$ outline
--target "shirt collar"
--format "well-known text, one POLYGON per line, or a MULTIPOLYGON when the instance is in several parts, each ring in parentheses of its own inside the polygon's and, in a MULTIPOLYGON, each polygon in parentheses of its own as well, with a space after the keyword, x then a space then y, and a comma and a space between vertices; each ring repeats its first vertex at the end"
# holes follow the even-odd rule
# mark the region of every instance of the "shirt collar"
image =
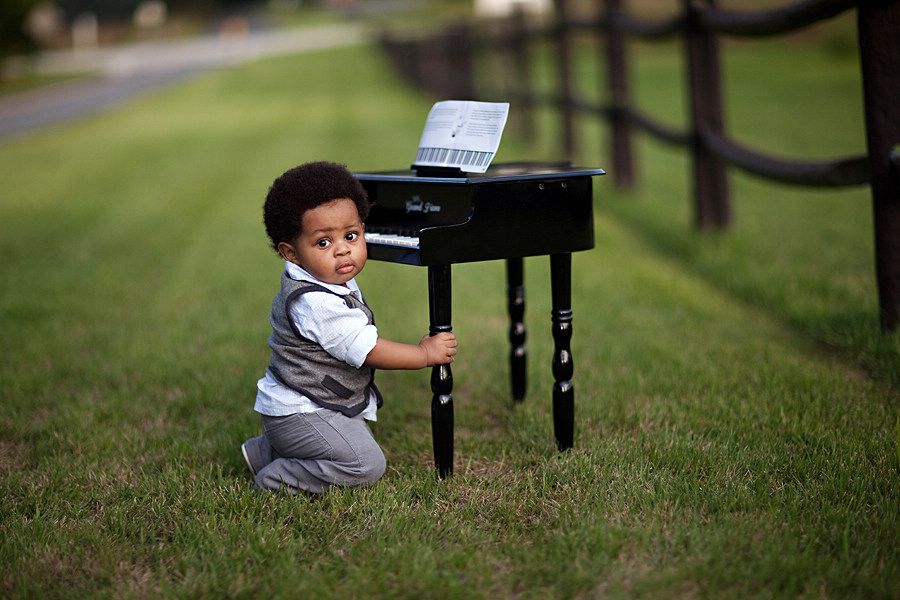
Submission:
POLYGON ((346 287, 341 285, 330 284, 319 280, 307 271, 298 265, 289 261, 285 261, 286 272, 289 277, 294 280, 300 281, 300 280, 312 282, 322 286, 331 291, 340 295, 346 295, 352 293, 359 299, 361 299, 361 293, 354 277, 346 283, 346 287))

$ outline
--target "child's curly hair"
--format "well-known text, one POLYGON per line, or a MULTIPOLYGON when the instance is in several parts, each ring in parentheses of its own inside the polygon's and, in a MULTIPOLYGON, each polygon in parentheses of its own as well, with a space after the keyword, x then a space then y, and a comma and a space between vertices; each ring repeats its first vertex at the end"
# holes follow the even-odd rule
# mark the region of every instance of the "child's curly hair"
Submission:
POLYGON ((370 205, 367 195, 360 182, 343 165, 325 161, 317 161, 303 164, 286 171, 273 182, 267 194, 263 209, 263 218, 266 231, 270 239, 272 248, 278 253, 278 244, 282 242, 291 243, 300 235, 303 215, 306 211, 337 199, 347 198, 354 202, 361 220, 368 216, 370 205))

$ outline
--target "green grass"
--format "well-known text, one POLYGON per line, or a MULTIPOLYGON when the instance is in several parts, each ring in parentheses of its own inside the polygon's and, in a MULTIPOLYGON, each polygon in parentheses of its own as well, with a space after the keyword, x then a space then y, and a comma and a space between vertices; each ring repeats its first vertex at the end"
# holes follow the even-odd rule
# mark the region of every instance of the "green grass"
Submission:
MULTIPOLYGON (((526 259, 530 386, 525 404, 510 407, 505 369, 507 319, 501 263, 454 266, 454 328, 462 343, 455 365, 456 475, 438 482, 431 464, 428 373, 381 373, 386 402, 375 431, 390 463, 386 477, 369 489, 335 491, 317 499, 254 492, 237 446, 259 428, 252 410, 255 382, 266 365, 266 316, 281 266, 266 244, 259 211, 266 188, 280 171, 308 159, 332 159, 358 170, 397 168, 410 162, 430 102, 401 87, 371 48, 356 48, 278 59, 208 75, 107 113, 0 145, 0 326, 4 349, 0 430, 0 588, 7 597, 275 596, 376 597, 897 597, 900 593, 898 489, 897 337, 878 334, 865 191, 803 192, 735 177, 736 224, 731 233, 701 237, 690 229, 685 161, 679 152, 640 140, 642 183, 634 194, 616 192, 609 177, 596 182, 597 249, 575 255, 576 449, 559 455, 551 439, 548 268, 546 259, 526 259)), ((384 336, 414 342, 427 328, 425 270, 370 261, 360 279, 384 336)), ((804 102, 788 84, 793 67, 771 52, 737 48, 730 73, 734 123, 753 123, 738 88, 762 60, 773 77, 772 104, 804 102)), ((652 111, 666 112, 671 55, 649 50, 640 69, 640 98, 652 111)), ((802 46, 790 56, 823 70, 822 78, 846 92, 856 85, 852 71, 802 46)), ((550 144, 530 149, 509 133, 498 161, 554 154, 550 144)), ((807 143, 772 128, 758 140, 813 153, 807 143)), ((834 134, 833 150, 859 150, 861 133, 849 127, 834 134)), ((859 110, 838 92, 819 98, 828 111, 859 110)), ((606 162, 585 150, 585 161, 606 162)))

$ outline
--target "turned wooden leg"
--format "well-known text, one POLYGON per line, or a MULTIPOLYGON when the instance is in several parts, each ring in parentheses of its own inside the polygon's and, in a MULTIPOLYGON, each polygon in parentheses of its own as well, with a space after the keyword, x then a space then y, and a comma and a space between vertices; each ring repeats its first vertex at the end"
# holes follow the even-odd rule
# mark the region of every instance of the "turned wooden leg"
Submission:
POLYGON ((560 451, 572 448, 574 441, 574 390, 572 382, 574 367, 570 347, 572 332, 571 288, 571 253, 551 254, 552 322, 552 331, 554 342, 554 351, 552 369, 555 382, 553 390, 553 410, 554 432, 557 446, 560 451))
MULTIPOLYGON (((451 475, 453 470, 453 443, 454 429, 452 396, 453 380, 450 364, 433 366, 431 376, 431 389, 433 393, 431 406, 433 443, 435 462, 440 477, 445 478, 451 475)), ((428 266, 430 335, 452 331, 451 322, 451 265, 428 266)))
POLYGON ((507 272, 507 279, 508 309, 510 320, 509 339, 511 346, 509 357, 511 388, 514 401, 522 401, 525 397, 527 382, 526 351, 525 345, 526 331, 524 322, 525 300, 525 293, 523 281, 523 258, 512 258, 506 260, 507 272))

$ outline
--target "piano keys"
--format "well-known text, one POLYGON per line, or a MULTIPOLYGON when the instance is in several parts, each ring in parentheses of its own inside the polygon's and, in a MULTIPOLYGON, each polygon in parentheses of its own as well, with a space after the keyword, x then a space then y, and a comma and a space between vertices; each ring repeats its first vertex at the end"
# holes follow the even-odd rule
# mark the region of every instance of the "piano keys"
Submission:
POLYGON ((366 231, 365 236, 367 245, 375 246, 379 245, 393 247, 405 248, 414 250, 418 250, 420 242, 417 232, 413 233, 408 233, 404 235, 398 234, 371 232, 366 231))
MULTIPOLYGON (((525 394, 525 384, 523 256, 551 256, 552 330, 554 341, 553 373, 555 381, 553 396, 554 431, 558 448, 563 451, 574 444, 574 410, 573 365, 571 355, 571 253, 594 248, 592 177, 605 174, 601 168, 576 168, 567 163, 509 163, 493 165, 483 174, 464 173, 457 169, 412 166, 411 170, 356 174, 374 204, 366 221, 366 237, 369 259, 428 267, 430 334, 451 330, 451 264, 501 259, 507 262, 507 281, 511 329, 510 373, 514 399, 521 402, 525 394)), ((449 364, 432 367, 432 425, 435 462, 441 478, 452 474, 453 434, 452 374, 449 364)))

